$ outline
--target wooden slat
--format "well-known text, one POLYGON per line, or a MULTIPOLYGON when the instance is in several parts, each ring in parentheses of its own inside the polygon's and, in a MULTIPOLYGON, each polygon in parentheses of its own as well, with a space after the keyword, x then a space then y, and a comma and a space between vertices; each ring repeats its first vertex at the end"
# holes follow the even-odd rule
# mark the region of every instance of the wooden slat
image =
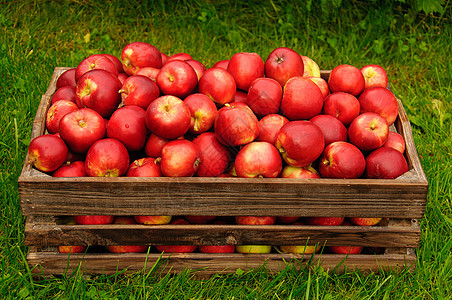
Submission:
POLYGON ((398 117, 395 124, 398 133, 402 135, 405 141, 406 147, 406 151, 405 155, 407 159, 409 165, 416 173, 415 181, 426 186, 428 185, 427 178, 423 170, 417 151, 414 141, 413 137, 410 123, 407 115, 402 103, 400 99, 397 98, 399 110, 398 117))
POLYGON ((119 225, 115 224, 105 225, 71 225, 31 224, 27 221, 25 233, 26 237, 26 245, 42 246, 57 245, 145 245, 171 244, 194 245, 257 244, 284 245, 294 245, 317 244, 331 246, 342 246, 346 245, 355 246, 380 247, 418 247, 421 232, 418 227, 406 226, 333 226, 285 225, 159 225, 119 225))
POLYGON ((354 179, 356 180, 265 178, 258 179, 236 178, 126 178, 54 178, 49 176, 48 178, 32 178, 22 177, 19 182, 19 189, 22 213, 26 215, 40 214, 55 215, 100 214, 123 215, 220 215, 224 216, 249 215, 360 217, 381 217, 422 218, 424 213, 427 187, 409 182, 400 182, 396 180, 384 180, 354 179))
POLYGON ((293 267, 321 265, 323 268, 340 273, 345 271, 358 269, 365 272, 370 271, 377 272, 381 270, 408 268, 412 271, 415 267, 416 257, 414 253, 381 255, 347 255, 328 254, 316 255, 311 259, 311 255, 281 254, 204 254, 200 253, 178 254, 125 254, 97 254, 93 253, 65 255, 66 254, 30 252, 26 258, 34 274, 70 274, 78 269, 85 274, 114 274, 126 268, 126 272, 148 271, 155 268, 154 264, 159 261, 158 270, 164 274, 168 272, 177 273, 188 269, 195 270, 197 275, 205 275, 235 273, 238 268, 244 271, 265 266, 269 271, 279 272, 290 262, 293 267))

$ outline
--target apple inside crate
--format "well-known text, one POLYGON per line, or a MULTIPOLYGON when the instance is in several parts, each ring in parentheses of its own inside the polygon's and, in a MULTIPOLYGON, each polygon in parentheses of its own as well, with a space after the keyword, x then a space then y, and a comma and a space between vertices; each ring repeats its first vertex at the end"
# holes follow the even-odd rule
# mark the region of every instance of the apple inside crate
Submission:
MULTIPOLYGON (((282 270, 289 261, 301 265, 318 263, 331 270, 341 263, 337 271, 342 271, 346 268, 368 270, 375 270, 399 267, 412 267, 416 260, 413 249, 419 246, 420 232, 417 220, 424 216, 428 184, 417 154, 409 122, 402 104, 398 99, 398 115, 390 130, 403 136, 406 144, 405 157, 408 163, 408 172, 395 179, 330 179, 206 177, 114 177, 108 178, 86 177, 60 178, 50 176, 25 163, 18 181, 22 213, 26 218, 26 244, 31 247, 27 259, 36 272, 61 275, 66 269, 74 270, 81 261, 88 273, 115 273, 118 268, 133 271, 151 267, 163 257, 166 267, 177 273, 185 268, 201 269, 200 274, 235 272, 236 268, 247 269, 256 268, 263 265, 274 271, 282 270), (155 225, 131 224, 80 225, 62 222, 75 215, 146 216, 212 216, 221 217, 254 216, 307 217, 386 218, 377 226, 358 226, 296 225, 178 224, 155 225), (161 255, 153 246, 157 245, 260 245, 285 246, 313 246, 318 245, 330 247, 352 246, 369 248, 380 247, 385 249, 383 253, 369 255, 363 254, 349 254, 344 262, 345 254, 320 253, 314 254, 280 253, 273 248, 271 253, 250 254, 240 253, 177 253, 161 255), (69 256, 58 252, 57 247, 73 245, 104 247, 126 245, 139 245, 152 246, 149 253, 107 253, 91 252, 69 256)), ((57 78, 68 69, 60 67, 55 70, 47 92, 43 95, 33 124, 32 139, 45 133, 45 117, 55 91, 57 78)), ((331 71, 321 71, 322 76, 326 81, 331 71)))

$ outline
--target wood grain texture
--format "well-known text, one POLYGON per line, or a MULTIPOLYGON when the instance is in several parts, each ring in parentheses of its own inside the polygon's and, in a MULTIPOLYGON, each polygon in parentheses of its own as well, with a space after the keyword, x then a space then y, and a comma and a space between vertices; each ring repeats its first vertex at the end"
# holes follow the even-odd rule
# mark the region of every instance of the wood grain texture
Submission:
POLYGON ((246 271, 264 266, 272 272, 279 272, 288 265, 296 268, 321 266, 325 269, 339 273, 349 270, 359 269, 364 272, 372 271, 377 272, 381 270, 399 270, 406 268, 413 270, 415 266, 416 256, 412 251, 406 251, 405 254, 359 255, 344 255, 330 254, 314 255, 278 254, 210 254, 196 253, 180 254, 176 253, 172 254, 97 254, 93 253, 83 254, 73 254, 69 256, 65 254, 38 252, 30 252, 26 258, 34 274, 44 275, 49 274, 70 274, 78 269, 84 274, 114 274, 124 269, 129 273, 134 272, 156 270, 164 275, 168 272, 177 273, 189 269, 196 271, 197 275, 201 276, 205 275, 234 273, 239 269, 246 271))
POLYGON ((346 245, 355 246, 380 247, 403 247, 407 248, 419 246, 420 230, 418 226, 405 225, 393 226, 319 226, 297 225, 150 225, 120 225, 116 224, 102 225, 63 225, 40 223, 27 220, 25 229, 26 245, 30 245, 42 247, 64 245, 157 245, 162 244, 179 245, 224 245, 231 244, 236 245, 243 244, 294 245, 317 244, 331 246, 342 246, 346 245))
POLYGON ((371 180, 361 179, 349 180, 327 179, 302 179, 265 178, 257 179, 235 178, 125 178, 53 178, 21 177, 19 184, 22 214, 27 215, 41 214, 52 215, 103 214, 120 215, 216 215, 220 216, 251 215, 356 217, 380 217, 423 218, 427 190, 425 186, 410 182, 402 182, 395 180, 371 180))

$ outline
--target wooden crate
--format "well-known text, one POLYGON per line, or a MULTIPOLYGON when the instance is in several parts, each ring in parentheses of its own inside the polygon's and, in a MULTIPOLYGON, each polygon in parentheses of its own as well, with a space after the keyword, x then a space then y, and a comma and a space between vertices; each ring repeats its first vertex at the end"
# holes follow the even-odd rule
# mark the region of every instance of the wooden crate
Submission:
MULTIPOLYGON (((411 127, 402 104, 399 99, 399 115, 392 129, 400 133, 405 139, 407 148, 405 153, 409 166, 409 172, 394 180, 356 179, 350 180, 341 179, 225 178, 133 178, 129 177, 111 178, 54 178, 27 165, 27 156, 18 182, 22 214, 27 216, 25 232, 26 243, 30 248, 27 260, 34 273, 59 274, 72 271, 79 267, 88 273, 114 273, 119 270, 135 271, 152 268, 155 262, 160 261, 163 269, 178 272, 185 268, 197 269, 199 274, 227 273, 255 268, 263 265, 273 271, 281 270, 289 261, 298 266, 320 264, 326 268, 341 271, 347 269, 376 270, 400 267, 413 268, 416 260, 413 248, 418 247, 420 238, 418 221, 424 214, 428 183, 421 166, 412 135, 411 127), (65 225, 58 221, 66 215, 127 215, 203 215, 232 216, 247 215, 266 216, 383 217, 389 220, 373 227, 343 226, 272 225, 260 226, 228 225, 65 225), (341 255, 324 253, 315 255, 281 254, 207 254, 199 253, 162 255, 158 253, 133 254, 92 253, 67 255, 56 252, 58 245, 105 245, 210 244, 216 245, 230 244, 305 245, 310 244, 385 247, 384 253, 378 254, 341 255)), ((55 70, 48 89, 42 97, 33 125, 31 139, 45 133, 45 115, 56 87, 56 80, 67 68, 60 67, 55 70)), ((330 71, 322 71, 322 76, 327 80, 330 71)))

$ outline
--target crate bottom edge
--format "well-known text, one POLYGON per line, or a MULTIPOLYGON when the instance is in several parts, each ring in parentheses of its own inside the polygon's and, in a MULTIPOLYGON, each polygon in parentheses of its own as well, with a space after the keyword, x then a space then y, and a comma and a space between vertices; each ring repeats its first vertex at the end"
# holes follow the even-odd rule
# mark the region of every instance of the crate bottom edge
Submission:
POLYGON ((80 272, 84 274, 102 274, 109 275, 124 271, 125 273, 146 272, 156 269, 156 274, 179 273, 189 269, 199 276, 209 276, 215 274, 228 274, 235 273, 239 270, 246 271, 263 267, 273 272, 279 272, 289 265, 298 269, 306 267, 313 268, 319 266, 336 273, 357 270, 368 272, 378 272, 382 270, 414 270, 416 262, 416 256, 412 248, 408 248, 405 254, 384 254, 366 255, 356 254, 352 255, 330 254, 301 255, 295 254, 240 254, 236 253, 230 254, 177 253, 169 254, 135 254, 131 253, 113 254, 97 254, 93 253, 83 254, 63 254, 51 252, 30 252, 26 258, 33 275, 69 275, 75 272, 80 272))

